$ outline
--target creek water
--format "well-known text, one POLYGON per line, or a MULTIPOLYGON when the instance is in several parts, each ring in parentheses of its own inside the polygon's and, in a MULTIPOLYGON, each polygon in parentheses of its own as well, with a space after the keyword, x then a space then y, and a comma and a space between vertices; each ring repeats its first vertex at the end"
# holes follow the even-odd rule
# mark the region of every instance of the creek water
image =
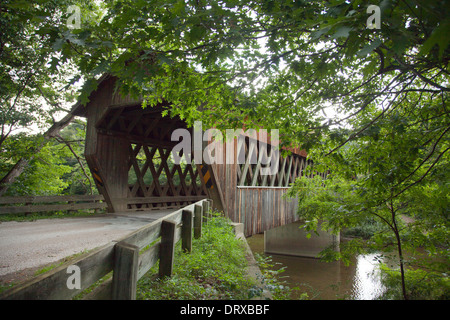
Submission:
POLYGON ((340 299, 371 300, 375 299, 383 293, 385 289, 380 280, 377 265, 380 263, 375 258, 376 254, 362 255, 354 256, 352 262, 349 266, 345 266, 342 262, 324 262, 317 259, 272 254, 268 255, 264 254, 264 234, 259 234, 246 238, 253 253, 258 253, 264 256, 270 256, 275 270, 280 268, 285 267, 285 271, 278 275, 280 279, 285 281, 290 288, 298 287, 299 289, 292 298, 296 298, 296 295, 306 291, 310 300, 335 300, 340 299))

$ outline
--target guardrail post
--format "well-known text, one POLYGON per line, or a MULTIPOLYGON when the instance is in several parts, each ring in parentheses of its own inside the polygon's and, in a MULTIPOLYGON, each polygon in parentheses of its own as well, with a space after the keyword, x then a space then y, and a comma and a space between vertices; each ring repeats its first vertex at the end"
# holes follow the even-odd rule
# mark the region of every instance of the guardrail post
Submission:
POLYGON ((160 278, 166 277, 170 277, 172 275, 174 255, 176 223, 172 221, 163 220, 161 226, 161 240, 160 251, 159 274, 160 278))
POLYGON ((201 238, 202 229, 203 207, 199 205, 195 205, 194 208, 194 238, 197 239, 201 238))
POLYGON ((117 243, 115 246, 113 275, 112 286, 112 300, 136 300, 136 290, 138 267, 138 259, 139 249, 137 246, 126 243, 117 243))
MULTIPOLYGON (((68 213, 70 214, 76 212, 76 210, 70 209, 68 209, 67 212, 68 213)), ((77 202, 74 201, 68 201, 68 205, 73 205, 77 202)))
POLYGON ((210 205, 209 201, 204 201, 202 202, 203 210, 203 223, 207 223, 210 216, 210 205))
POLYGON ((192 211, 188 210, 182 210, 182 228, 181 232, 182 244, 182 250, 185 252, 191 252, 192 250, 192 235, 193 225, 192 221, 193 219, 193 215, 192 211))

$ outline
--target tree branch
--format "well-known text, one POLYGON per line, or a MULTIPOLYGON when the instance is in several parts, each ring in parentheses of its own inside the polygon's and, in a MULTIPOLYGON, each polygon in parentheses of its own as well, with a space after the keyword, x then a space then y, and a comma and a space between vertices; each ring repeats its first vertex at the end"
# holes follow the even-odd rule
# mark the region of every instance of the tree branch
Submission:
POLYGON ((91 180, 86 171, 80 157, 77 154, 73 149, 69 141, 67 141, 58 134, 55 137, 56 140, 65 144, 69 149, 75 157, 81 168, 83 172, 89 183, 90 187, 90 193, 93 194, 93 188, 91 180))
POLYGON ((395 193, 394 198, 398 196, 407 190, 411 187, 419 183, 428 175, 431 170, 436 164, 443 155, 449 150, 450 150, 450 147, 449 147, 446 149, 441 153, 439 155, 435 160, 430 167, 425 173, 425 174, 420 177, 420 179, 409 185, 405 188, 396 194, 395 193))

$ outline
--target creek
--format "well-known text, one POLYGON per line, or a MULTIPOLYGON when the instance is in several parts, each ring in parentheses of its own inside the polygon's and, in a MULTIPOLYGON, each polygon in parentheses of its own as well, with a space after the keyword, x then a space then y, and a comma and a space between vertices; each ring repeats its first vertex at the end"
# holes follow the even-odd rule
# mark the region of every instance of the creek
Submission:
MULTIPOLYGON (((380 280, 377 266, 380 262, 376 258, 377 254, 358 255, 354 256, 350 265, 346 266, 341 262, 324 262, 318 259, 284 255, 264 254, 264 234, 257 234, 247 238, 248 243, 253 252, 266 256, 270 256, 275 270, 280 268, 285 267, 285 271, 278 275, 280 279, 285 281, 290 288, 298 287, 300 293, 307 292, 309 299, 317 300, 335 300, 340 299, 363 300, 371 300, 375 299, 383 293, 385 289, 380 280)), ((296 298, 294 290, 294 296, 291 298, 296 298)))

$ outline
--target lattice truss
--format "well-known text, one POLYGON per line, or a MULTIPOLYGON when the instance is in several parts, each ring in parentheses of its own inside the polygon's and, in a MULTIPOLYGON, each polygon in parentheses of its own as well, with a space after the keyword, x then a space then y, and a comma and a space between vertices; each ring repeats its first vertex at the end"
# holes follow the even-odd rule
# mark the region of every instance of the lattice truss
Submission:
POLYGON ((277 160, 276 154, 270 144, 260 143, 246 136, 245 139, 239 139, 237 149, 238 157, 237 178, 238 186, 256 186, 279 187, 287 187, 294 182, 296 178, 303 176, 312 177, 318 175, 325 179, 327 174, 314 171, 313 166, 313 162, 299 155, 293 153, 288 156, 283 158, 281 152, 278 152, 278 165, 274 171, 267 175, 262 174, 262 168, 269 168, 271 163, 277 160))
MULTIPOLYGON (((176 142, 171 141, 171 132, 177 128, 186 128, 186 123, 177 117, 163 117, 161 113, 167 105, 163 104, 150 108, 144 109, 138 104, 133 103, 129 105, 110 108, 98 121, 96 125, 98 132, 111 137, 116 137, 128 142, 128 149, 122 151, 126 153, 127 168, 123 168, 124 172, 128 177, 128 188, 126 198, 118 201, 126 204, 126 210, 140 210, 148 208, 171 208, 183 206, 207 197, 206 185, 201 180, 202 176, 194 163, 182 163, 178 166, 174 163, 171 151, 176 142)), ((120 166, 117 170, 123 170, 120 166)))
POLYGON ((175 164, 172 155, 171 149, 140 144, 130 144, 130 158, 128 172, 128 181, 129 191, 128 198, 143 202, 145 198, 152 199, 151 203, 128 203, 128 209, 164 207, 175 207, 186 205, 191 202, 206 197, 207 193, 205 186, 202 182, 197 166, 193 163, 189 164, 185 163, 175 164))

